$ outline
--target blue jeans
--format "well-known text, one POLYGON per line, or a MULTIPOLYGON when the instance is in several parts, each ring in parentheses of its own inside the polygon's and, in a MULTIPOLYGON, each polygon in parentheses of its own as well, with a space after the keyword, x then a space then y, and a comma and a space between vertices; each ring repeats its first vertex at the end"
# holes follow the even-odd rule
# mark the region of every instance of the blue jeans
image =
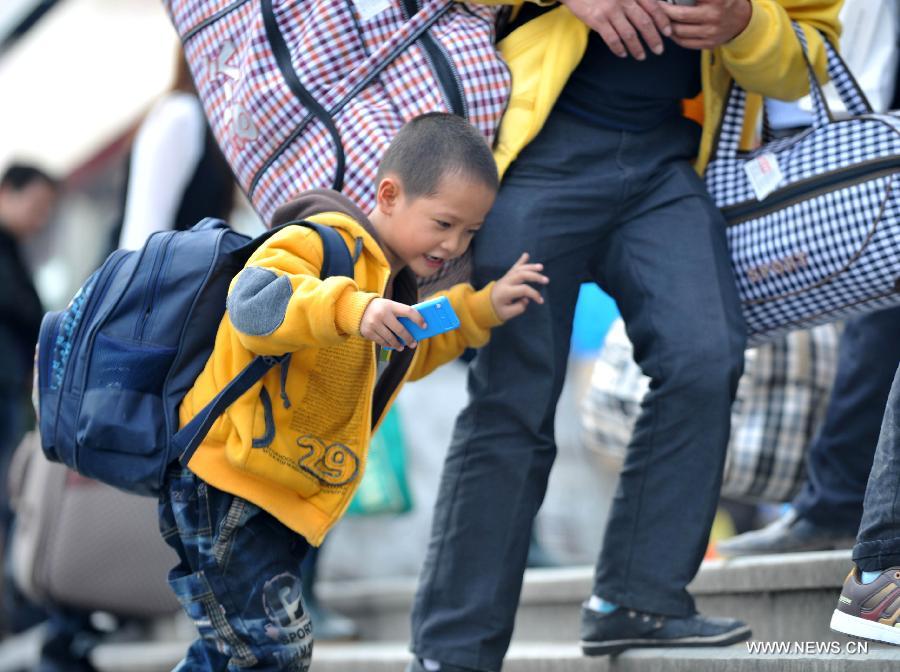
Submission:
POLYGON ((175 467, 169 472, 159 506, 161 531, 166 541, 178 554, 180 562, 169 574, 169 583, 183 607, 198 629, 199 637, 190 647, 185 658, 177 667, 176 671, 215 670, 242 670, 307 672, 311 660, 313 641, 311 621, 302 604, 300 567, 309 547, 306 541, 260 508, 242 499, 215 489, 186 469, 175 467))
POLYGON ((840 343, 837 373, 822 428, 810 445, 807 460, 807 479, 801 491, 792 504, 800 515, 819 525, 852 534, 858 529, 863 512, 863 501, 880 428, 895 369, 900 363, 900 308, 893 308, 856 318, 847 321, 840 343))
POLYGON ((743 364, 745 331, 725 236, 725 223, 691 165, 700 128, 680 117, 642 134, 597 128, 557 110, 506 174, 496 202, 476 240, 474 254, 475 281, 478 286, 502 275, 524 250, 543 265, 550 282, 542 291, 545 301, 493 331, 490 343, 478 353, 469 371, 469 403, 458 418, 442 476, 429 547, 412 614, 413 650, 420 656, 476 670, 499 671, 511 636, 534 517, 542 502, 555 453, 554 417, 567 366, 573 314, 581 282, 592 276, 617 301, 640 365, 653 381, 628 450, 597 568, 595 590, 599 596, 635 609, 676 616, 694 613, 694 603, 685 588, 701 564, 717 505, 730 426, 730 409, 743 364))
MULTIPOLYGON (((865 495, 863 515, 853 553, 853 559, 862 571, 877 571, 900 565, 900 368, 895 377, 886 408, 865 495)), ((899 336, 894 331, 894 339, 899 336)))

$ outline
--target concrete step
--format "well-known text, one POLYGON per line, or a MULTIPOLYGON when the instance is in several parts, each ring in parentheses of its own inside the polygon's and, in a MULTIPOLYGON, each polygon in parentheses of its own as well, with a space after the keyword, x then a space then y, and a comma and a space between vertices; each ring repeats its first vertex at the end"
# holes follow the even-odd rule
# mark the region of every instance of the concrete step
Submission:
MULTIPOLYGON (((887 670, 885 660, 892 660, 900 670, 900 649, 881 650, 874 645, 868 657, 847 654, 850 640, 830 631, 828 624, 844 577, 850 566, 849 552, 836 551, 706 562, 691 588, 702 613, 740 617, 753 627, 755 642, 807 643, 821 642, 838 649, 838 654, 823 655, 803 649, 801 654, 758 655, 747 651, 746 645, 722 649, 629 652, 610 664, 606 659, 583 659, 576 647, 580 604, 592 589, 592 569, 588 567, 528 571, 526 576, 510 660, 503 670, 514 672, 632 670, 753 670, 887 670)), ((404 643, 409 641, 409 614, 416 583, 415 579, 392 579, 322 584, 319 591, 324 603, 357 620, 369 645, 340 646, 317 642, 315 670, 349 672, 401 671, 409 657, 404 643)), ((94 655, 99 669, 111 672, 152 672, 170 670, 184 653, 191 628, 159 629, 155 642, 101 645, 94 655)))
MULTIPOLYGON (((828 625, 844 578, 851 567, 849 550, 706 561, 690 589, 702 614, 738 617, 750 624, 756 638, 765 640, 786 639, 805 641, 823 641, 833 637, 828 625)), ((591 593, 593 569, 589 567, 531 570, 527 571, 513 641, 572 642, 578 635, 580 603, 591 593)), ((319 592, 323 600, 337 610, 357 620, 362 628, 363 638, 369 641, 409 641, 409 614, 416 583, 413 578, 323 584, 319 592)))
MULTIPOLYGON (((815 645, 808 651, 803 646, 795 653, 765 655, 749 652, 746 643, 730 647, 702 649, 648 649, 628 652, 616 658, 585 658, 576 645, 553 643, 514 644, 503 667, 504 672, 718 672, 724 670, 735 672, 883 672, 900 667, 900 649, 870 645, 867 652, 861 652, 854 643, 849 649, 841 643, 831 647, 835 652, 816 652, 815 645)), ((399 643, 348 645, 316 645, 313 666, 314 672, 403 672, 410 658, 407 648, 399 643)), ((184 652, 184 648, 173 644, 149 646, 131 645, 104 646, 94 655, 94 663, 104 672, 162 672, 170 670, 184 652)))

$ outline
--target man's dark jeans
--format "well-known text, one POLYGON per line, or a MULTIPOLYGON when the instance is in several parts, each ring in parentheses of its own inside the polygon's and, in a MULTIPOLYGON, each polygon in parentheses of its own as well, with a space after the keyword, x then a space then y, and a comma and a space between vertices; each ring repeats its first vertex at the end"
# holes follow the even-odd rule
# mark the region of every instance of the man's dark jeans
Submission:
MULTIPOLYGON (((900 566, 900 370, 898 368, 887 403, 876 451, 865 495, 863 516, 852 558, 862 571, 878 571, 895 566, 900 566)), ((894 332, 895 339, 898 334, 894 332)))
POLYGON ((847 321, 840 343, 837 373, 822 428, 810 446, 807 461, 807 482, 792 504, 799 514, 820 526, 853 533, 858 529, 863 512, 863 502, 883 416, 895 370, 900 362, 900 308, 892 308, 847 321))
POLYGON ((691 122, 676 118, 651 132, 633 133, 600 129, 557 110, 507 173, 495 205, 475 244, 475 284, 500 277, 524 250, 544 265, 551 282, 543 291, 545 302, 497 329, 469 369, 470 402, 458 419, 443 473, 430 544, 412 615, 413 649, 419 656, 478 670, 498 671, 510 640, 534 517, 542 502, 555 453, 554 416, 567 365, 573 313, 580 283, 592 275, 618 303, 639 363, 652 380, 619 483, 597 571, 595 592, 604 598, 637 609, 678 616, 693 614, 695 605, 685 589, 702 561, 719 495, 733 397, 742 368, 745 332, 725 238, 725 223, 689 162, 696 152, 699 128, 691 122))

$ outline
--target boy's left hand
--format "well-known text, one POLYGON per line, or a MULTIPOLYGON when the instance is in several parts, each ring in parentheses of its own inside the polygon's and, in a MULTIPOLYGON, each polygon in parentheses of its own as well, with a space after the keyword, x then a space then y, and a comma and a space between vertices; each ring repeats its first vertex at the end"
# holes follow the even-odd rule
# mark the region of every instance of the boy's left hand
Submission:
POLYGON ((506 321, 524 313, 531 300, 543 305, 544 301, 538 290, 527 283, 536 283, 546 285, 550 280, 541 273, 544 265, 537 263, 528 263, 529 254, 524 252, 517 261, 504 276, 495 282, 491 292, 491 300, 495 313, 501 320, 506 321))

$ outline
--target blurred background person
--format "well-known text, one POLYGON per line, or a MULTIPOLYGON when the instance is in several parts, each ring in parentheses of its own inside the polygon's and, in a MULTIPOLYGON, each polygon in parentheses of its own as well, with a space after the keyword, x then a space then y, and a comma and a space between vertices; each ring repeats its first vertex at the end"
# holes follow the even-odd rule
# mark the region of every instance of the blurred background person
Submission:
POLYGON ((158 231, 188 229, 205 217, 228 219, 235 205, 235 183, 231 170, 211 133, 184 57, 179 53, 172 89, 158 99, 145 117, 136 134, 128 165, 128 173, 122 219, 111 231, 117 247, 132 250, 141 248, 150 235, 158 231))
POLYGON ((56 180, 37 167, 24 164, 12 164, 4 173, 0 181, 0 463, 0 506, 2 510, 2 532, 6 532, 9 520, 6 476, 12 454, 24 434, 33 423, 30 398, 34 349, 43 314, 43 308, 33 282, 31 270, 23 259, 22 244, 38 234, 49 224, 57 199, 58 187, 56 180))
POLYGON ((31 270, 25 264, 21 247, 24 242, 41 232, 49 222, 57 199, 58 187, 55 179, 36 167, 23 164, 14 164, 7 169, 0 180, 0 285, 0 407, 0 448, 4 465, 29 424, 31 382, 34 347, 43 314, 43 308, 33 283, 31 270))
MULTIPOLYGON (((26 164, 13 164, 7 168, 0 180, 0 474, 0 548, 7 549, 13 523, 8 490, 8 473, 13 453, 24 435, 33 425, 34 419, 30 398, 34 349, 43 314, 43 307, 33 282, 32 271, 23 254, 23 244, 39 235, 50 222, 58 197, 59 187, 56 180, 38 167, 26 164)), ((3 564, 3 631, 15 632, 26 628, 42 616, 39 609, 32 607, 7 577, 5 560, 3 564)))

